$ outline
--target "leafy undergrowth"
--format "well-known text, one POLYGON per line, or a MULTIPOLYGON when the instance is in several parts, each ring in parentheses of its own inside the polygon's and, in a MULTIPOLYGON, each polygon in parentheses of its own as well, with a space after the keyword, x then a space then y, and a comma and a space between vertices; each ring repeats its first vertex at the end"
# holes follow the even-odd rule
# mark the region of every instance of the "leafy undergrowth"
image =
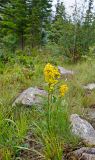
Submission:
MULTIPOLYGON (((1 68, 0 69, 0 158, 3 160, 10 160, 19 159, 26 160, 33 159, 33 157, 31 158, 32 153, 34 153, 34 160, 38 154, 38 159, 44 159, 48 160, 50 159, 57 160, 61 160, 62 157, 66 150, 66 146, 73 148, 77 147, 79 143, 79 139, 73 136, 70 130, 71 126, 70 127, 69 117, 71 113, 78 113, 82 115, 84 107, 88 107, 95 104, 95 91, 93 91, 89 94, 81 87, 84 85, 91 82, 95 82, 95 61, 91 60, 87 60, 86 62, 81 62, 75 65, 69 64, 65 64, 65 59, 61 56, 53 56, 48 52, 45 56, 44 53, 40 53, 41 55, 31 57, 21 58, 15 57, 10 60, 6 64, 0 63, 1 68), (44 65, 49 62, 57 66, 59 65, 69 69, 73 69, 76 74, 70 77, 66 77, 62 76, 59 84, 67 83, 69 90, 65 97, 63 97, 62 101, 59 103, 54 102, 54 106, 52 114, 52 123, 50 131, 48 133, 47 121, 46 116, 47 118, 47 102, 39 111, 39 108, 35 107, 26 108, 22 106, 13 107, 12 104, 17 95, 25 89, 31 86, 36 86, 40 88, 45 89, 45 85, 43 73, 44 65), (27 139, 28 132, 30 136, 29 135, 27 139), (28 142, 25 140, 28 139, 28 142)), ((55 92, 56 96, 59 95, 55 92)))

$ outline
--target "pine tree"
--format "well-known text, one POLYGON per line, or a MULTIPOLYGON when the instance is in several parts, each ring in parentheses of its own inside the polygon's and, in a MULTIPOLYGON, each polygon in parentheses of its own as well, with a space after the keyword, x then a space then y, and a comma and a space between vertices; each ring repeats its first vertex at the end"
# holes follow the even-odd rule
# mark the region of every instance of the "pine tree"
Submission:
POLYGON ((31 7, 32 5, 32 10, 30 11, 29 20, 28 26, 27 31, 28 29, 28 34, 30 34, 30 36, 31 42, 33 47, 39 45, 43 44, 42 43, 43 37, 44 37, 44 33, 47 29, 49 22, 49 17, 51 14, 51 6, 52 8, 51 2, 53 1, 49 0, 32 0, 31 7))
POLYGON ((56 11, 55 19, 56 21, 59 17, 60 18, 65 20, 66 19, 66 15, 64 3, 62 2, 59 1, 61 0, 57 0, 56 11))
POLYGON ((26 40, 30 41, 30 42, 33 47, 41 44, 42 39, 43 35, 43 31, 46 30, 46 26, 48 25, 49 18, 51 11, 51 0, 14 0, 4 0, 1 7, 2 8, 0 14, 1 19, 0 20, 0 27, 2 31, 3 34, 6 35, 10 33, 15 33, 17 36, 19 40, 19 43, 22 49, 24 49, 24 47, 26 40))
POLYGON ((95 37, 93 33, 94 29, 92 24, 93 24, 94 17, 93 12, 93 3, 94 1, 93 0, 89 0, 88 7, 87 12, 86 10, 85 20, 83 26, 83 32, 84 38, 84 42, 83 42, 85 50, 88 50, 90 45, 91 45, 92 41, 93 38, 94 40, 94 36, 95 37))
POLYGON ((51 26, 51 33, 49 37, 51 41, 57 43, 55 44, 59 44, 60 43, 60 39, 61 39, 64 33, 63 34, 65 26, 67 22, 66 23, 66 18, 65 7, 63 2, 60 2, 60 0, 57 0, 56 11, 54 19, 51 26))
POLYGON ((88 27, 89 23, 90 25, 93 19, 93 12, 92 14, 93 7, 93 3, 94 1, 93 0, 89 0, 88 7, 87 11, 86 12, 85 23, 88 27))
POLYGON ((27 22, 27 14, 26 1, 24 0, 11 0, 6 4, 5 2, 5 5, 3 9, 2 16, 2 20, 0 21, 0 25, 2 29, 3 33, 4 34, 6 35, 10 33, 15 33, 17 36, 19 40, 20 45, 23 50, 24 46, 24 33, 27 22))

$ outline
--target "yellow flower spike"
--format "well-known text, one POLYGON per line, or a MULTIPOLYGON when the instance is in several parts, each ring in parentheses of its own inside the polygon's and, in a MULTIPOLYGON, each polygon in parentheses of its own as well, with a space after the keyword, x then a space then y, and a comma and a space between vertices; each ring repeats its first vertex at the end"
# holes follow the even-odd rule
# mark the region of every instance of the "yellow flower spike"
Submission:
POLYGON ((60 95, 61 97, 65 95, 65 94, 68 90, 68 86, 66 85, 61 85, 59 91, 60 89, 60 95))
POLYGON ((53 86, 57 83, 58 83, 58 79, 60 78, 60 73, 58 69, 59 68, 57 68, 49 63, 45 66, 44 71, 45 80, 49 85, 50 87, 53 86))

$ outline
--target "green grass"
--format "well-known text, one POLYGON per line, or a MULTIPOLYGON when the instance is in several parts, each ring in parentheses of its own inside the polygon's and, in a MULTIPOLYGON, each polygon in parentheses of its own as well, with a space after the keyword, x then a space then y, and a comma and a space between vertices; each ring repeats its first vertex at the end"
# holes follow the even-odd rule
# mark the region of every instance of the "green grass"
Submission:
MULTIPOLYGON (((22 146, 25 137, 29 129, 33 131, 36 136, 38 141, 42 144, 43 148, 43 152, 42 153, 43 157, 47 160, 52 159, 56 160, 60 160, 65 149, 66 144, 70 145, 73 148, 77 146, 80 140, 76 137, 74 138, 70 131, 70 125, 69 118, 70 114, 75 113, 79 113, 77 114, 83 115, 84 107, 89 107, 95 103, 95 90, 90 95, 81 87, 88 83, 95 82, 95 60, 88 60, 84 62, 81 62, 77 64, 69 64, 65 63, 65 60, 63 56, 53 55, 49 52, 45 50, 46 51, 41 51, 36 55, 32 57, 27 57, 27 63, 29 60, 29 65, 24 61, 24 65, 22 61, 16 61, 14 57, 11 61, 6 64, 2 64, 0 70, 0 149, 0 153, 1 157, 5 160, 11 160, 15 159, 15 155, 18 154, 18 148, 15 146, 22 146), (57 66, 59 65, 69 69, 75 70, 75 75, 71 77, 65 82, 65 77, 63 76, 59 84, 65 83, 69 85, 69 90, 63 100, 59 103, 56 102, 53 104, 54 108, 52 115, 51 131, 48 133, 47 124, 47 119, 46 121, 47 113, 47 104, 43 106, 41 112, 34 108, 26 108, 22 106, 12 107, 12 104, 17 95, 25 89, 31 86, 37 86, 45 89, 46 85, 44 81, 43 70, 46 63, 48 62, 53 64, 57 66), (29 59, 31 58, 31 66, 29 59), (63 102, 65 98, 65 103, 63 102)), ((58 97, 58 93, 54 94, 58 97)))

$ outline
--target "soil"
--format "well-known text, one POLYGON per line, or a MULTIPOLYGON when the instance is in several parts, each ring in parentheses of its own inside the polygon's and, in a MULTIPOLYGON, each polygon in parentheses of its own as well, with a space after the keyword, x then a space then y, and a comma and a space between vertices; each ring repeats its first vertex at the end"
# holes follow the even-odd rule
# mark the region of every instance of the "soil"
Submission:
POLYGON ((26 149, 25 151, 25 149, 20 151, 19 156, 15 158, 17 159, 15 160, 44 160, 44 159, 41 154, 42 152, 42 148, 43 148, 41 144, 40 144, 36 141, 36 137, 31 133, 31 131, 27 134, 29 135, 25 138, 24 145, 26 144, 28 147, 27 147, 29 150, 26 149))

